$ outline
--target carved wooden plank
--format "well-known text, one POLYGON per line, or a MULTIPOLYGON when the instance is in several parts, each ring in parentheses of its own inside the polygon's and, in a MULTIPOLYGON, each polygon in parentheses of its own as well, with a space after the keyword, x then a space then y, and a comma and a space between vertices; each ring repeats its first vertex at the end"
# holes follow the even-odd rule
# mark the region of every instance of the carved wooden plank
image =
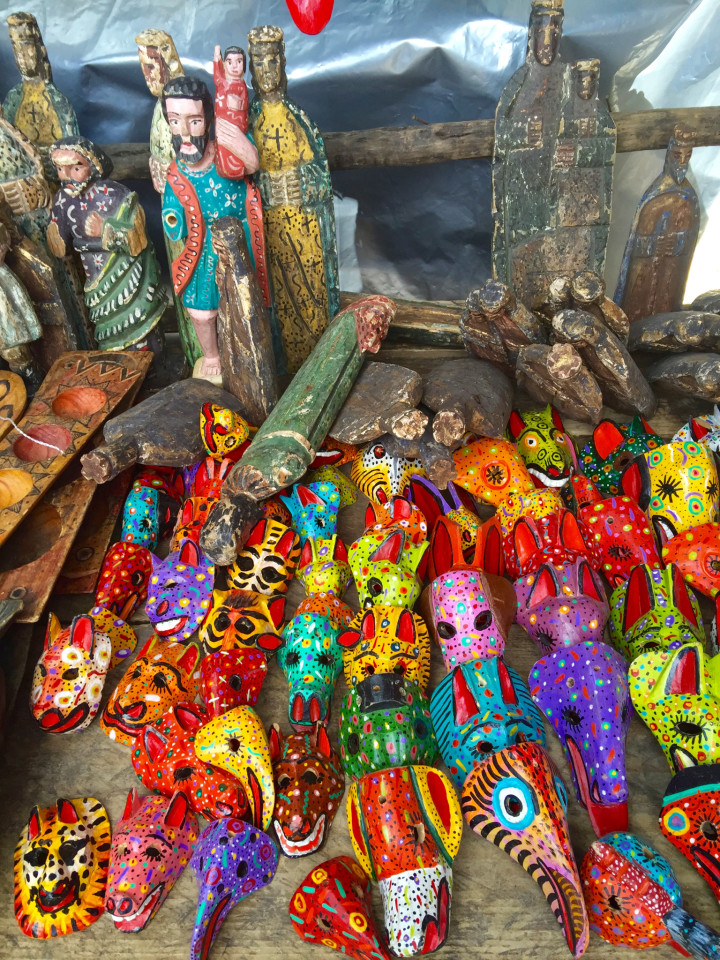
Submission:
POLYGON ((570 344, 555 344, 551 347, 541 344, 531 344, 519 350, 516 370, 517 384, 534 399, 542 403, 551 403, 564 416, 595 425, 600 420, 603 401, 601 390, 595 378, 583 363, 581 357, 570 344))
POLYGON ((686 310, 658 314, 635 321, 631 326, 628 347, 631 353, 643 351, 654 353, 684 353, 689 351, 720 352, 720 315, 710 312, 703 312, 695 310, 686 310))
POLYGON ((644 374, 656 392, 660 395, 681 396, 686 397, 690 396, 714 402, 720 402, 720 355, 713 353, 686 353, 662 358, 644 369, 644 374))
POLYGON ((89 351, 63 354, 52 367, 19 425, 26 437, 13 430, 0 445, 0 545, 4 542, 52 485, 64 469, 82 449, 127 393, 142 381, 152 361, 152 353, 143 351, 125 352, 89 351))
POLYGON ((391 430, 396 417, 416 407, 423 395, 423 383, 419 373, 398 365, 375 362, 366 364, 356 380, 329 431, 330 436, 347 443, 364 444, 391 430))
POLYGON ((432 429, 434 439, 449 447, 468 432, 483 436, 503 437, 513 404, 513 389, 510 381, 495 367, 486 361, 468 357, 463 359, 446 361, 435 368, 424 380, 423 403, 435 413, 432 429))
POLYGON ((6 436, 13 426, 12 421, 18 422, 27 404, 27 393, 25 385, 20 376, 8 370, 0 372, 0 417, 5 418, 0 420, 0 440, 6 436))

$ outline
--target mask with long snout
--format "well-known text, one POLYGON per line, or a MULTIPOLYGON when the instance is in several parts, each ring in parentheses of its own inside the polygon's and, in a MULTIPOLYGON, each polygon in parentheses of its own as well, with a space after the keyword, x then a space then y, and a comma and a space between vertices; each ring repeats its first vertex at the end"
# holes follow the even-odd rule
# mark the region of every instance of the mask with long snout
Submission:
POLYGON ((380 885, 386 935, 390 951, 397 956, 405 957, 434 951, 444 944, 448 933, 452 887, 452 862, 458 851, 462 835, 462 814, 452 782, 444 774, 433 768, 420 765, 397 767, 366 775, 351 785, 347 807, 350 837, 359 862, 367 874, 380 885))
POLYGON ((625 764, 625 742, 632 715, 626 663, 616 651, 604 643, 587 641, 565 649, 559 650, 537 661, 531 669, 529 677, 530 693, 560 740, 570 767, 578 801, 588 812, 595 834, 599 837, 612 830, 626 830, 628 825, 628 793, 625 764))
POLYGON ((286 506, 292 517, 292 527, 300 537, 301 547, 310 538, 329 538, 337 533, 337 522, 340 505, 340 495, 337 485, 328 480, 307 484, 295 484, 288 496, 280 496, 281 502, 286 506))
POLYGON ((663 562, 667 565, 673 564, 677 567, 688 584, 703 595, 714 598, 720 593, 720 523, 704 523, 696 526, 669 540, 663 548, 662 552, 663 562))
POLYGON ((567 797, 564 785, 551 758, 539 744, 526 741, 496 752, 470 773, 462 792, 462 811, 472 830, 505 851, 527 871, 539 885, 557 921, 561 926, 572 956, 580 957, 588 945, 588 920, 577 868, 570 844, 566 815, 567 797))
POLYGON ((287 678, 289 690, 288 716, 293 727, 301 732, 305 728, 312 727, 318 722, 326 722, 329 717, 335 683, 342 669, 343 657, 338 638, 343 628, 342 623, 336 622, 326 613, 300 610, 284 628, 282 641, 283 645, 278 654, 278 664, 287 678))
POLYGON ((152 559, 149 550, 142 546, 129 542, 119 541, 107 550, 100 573, 95 596, 95 604, 109 610, 127 622, 139 605, 147 597, 147 589, 152 569, 152 559))
POLYGON ((216 567, 204 559, 197 544, 190 540, 184 540, 179 549, 161 560, 153 555, 152 560, 153 570, 148 589, 148 595, 145 610, 149 620, 158 636, 164 639, 188 640, 203 623, 210 609, 216 567))

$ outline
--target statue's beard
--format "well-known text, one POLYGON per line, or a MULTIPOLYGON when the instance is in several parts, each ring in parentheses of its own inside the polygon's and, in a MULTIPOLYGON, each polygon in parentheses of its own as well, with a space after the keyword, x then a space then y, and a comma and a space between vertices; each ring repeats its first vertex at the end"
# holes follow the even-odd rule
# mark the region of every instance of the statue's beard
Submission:
POLYGON ((208 140, 207 134, 202 136, 192 136, 185 140, 181 135, 172 135, 172 142, 173 149, 177 157, 187 163, 198 163, 204 155, 208 140), (189 143, 193 145, 194 151, 181 150, 182 145, 189 143))
POLYGON ((77 181, 67 180, 62 183, 62 189, 69 197, 76 198, 92 183, 92 178, 88 178, 82 181, 77 181))

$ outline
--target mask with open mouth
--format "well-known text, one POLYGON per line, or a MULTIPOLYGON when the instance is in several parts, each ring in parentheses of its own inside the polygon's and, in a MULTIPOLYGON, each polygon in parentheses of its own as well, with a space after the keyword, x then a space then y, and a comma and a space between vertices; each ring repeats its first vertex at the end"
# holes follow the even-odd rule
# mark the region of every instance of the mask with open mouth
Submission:
POLYGON ((376 441, 360 449, 353 462, 351 473, 351 479, 366 497, 378 504, 386 504, 395 496, 407 497, 412 475, 427 476, 420 460, 391 456, 383 445, 376 441))
POLYGON ((191 809, 209 821, 223 817, 244 817, 248 809, 247 799, 234 777, 210 764, 200 762, 194 751, 195 738, 200 728, 212 719, 199 704, 185 702, 176 705, 152 724, 148 723, 135 739, 132 748, 131 759, 136 775, 147 788, 168 797, 180 788, 187 796, 191 809))
POLYGON ((687 583, 704 595, 715 599, 720 591, 720 523, 705 523, 696 526, 669 540, 662 550, 663 562, 667 565, 673 564, 679 569, 687 583))
POLYGON ((321 481, 315 483, 294 485, 290 494, 279 498, 290 511, 292 519, 292 527, 299 534, 301 547, 308 538, 329 538, 337 533, 337 521, 340 504, 340 497, 338 487, 330 481, 321 481))
POLYGON ((201 762, 214 765, 230 773, 240 781, 249 805, 249 816, 255 825, 266 831, 270 826, 275 800, 272 766, 267 738, 261 720, 250 706, 239 706, 212 720, 197 731, 195 738, 195 754, 201 762))
POLYGON ((685 582, 680 569, 670 564, 664 569, 654 569, 649 566, 638 566, 634 568, 628 580, 621 583, 610 596, 610 615, 609 632, 610 642, 629 662, 647 651, 667 650, 672 647, 696 641, 704 645, 705 635, 698 602, 685 582))
POLYGON ((120 541, 110 547, 105 556, 99 577, 94 603, 111 611, 127 622, 147 595, 147 589, 152 569, 152 558, 149 550, 134 543, 120 541))
POLYGON ((290 902, 289 913, 294 928, 302 940, 330 946, 353 960, 388 960, 389 956, 381 942, 373 919, 371 885, 367 876, 354 859, 348 856, 338 856, 312 869, 297 889, 290 902))
POLYGON ((715 763, 682 770, 672 778, 665 791, 659 822, 662 833, 685 857, 709 885, 716 899, 720 900, 720 764, 715 763))
POLYGON ((560 414, 549 404, 544 410, 521 413, 515 409, 511 412, 508 424, 508 433, 510 438, 516 445, 517 451, 527 468, 537 487, 561 487, 570 475, 572 464, 572 456, 569 443, 560 414))
POLYGON ((150 580, 145 611, 156 633, 162 639, 189 639, 203 623, 210 609, 215 571, 214 566, 203 558, 198 545, 190 540, 185 540, 177 551, 162 560, 153 555, 152 560, 153 570, 150 580))
POLYGON ((300 552, 300 540, 297 534, 282 522, 276 519, 265 519, 258 522, 252 530, 244 547, 238 554, 237 558, 227 569, 228 583, 237 589, 251 591, 268 596, 286 593, 295 571, 300 552))
POLYGON ((720 702, 717 671, 720 664, 707 658, 700 642, 692 642, 668 651, 652 651, 641 654, 631 664, 629 670, 630 693, 636 712, 649 728, 662 748, 674 774, 687 767, 720 762, 720 702))
POLYGON ((252 893, 261 889, 272 881, 278 865, 277 849, 269 836, 254 826, 238 819, 224 818, 208 825, 199 837, 190 865, 198 886, 198 905, 190 950, 190 960, 206 960, 216 937, 230 910, 252 893))
POLYGON ((58 799, 55 806, 46 808, 34 807, 22 832, 15 851, 14 868, 14 906, 16 919, 23 933, 28 937, 46 939, 80 931, 96 921, 103 914, 103 901, 108 873, 110 842, 110 826, 107 814, 102 804, 94 798, 58 799))
POLYGON ((203 658, 200 665, 200 694, 210 715, 214 717, 219 716, 237 706, 255 706, 262 686, 267 676, 267 662, 265 654, 260 650, 241 648, 228 651, 214 651, 203 658))
POLYGON ((500 656, 459 664, 442 680, 433 693, 430 708, 433 725, 442 757, 456 785, 462 789, 469 772, 495 751, 521 741, 536 741, 544 746, 546 741, 542 718, 520 676, 505 664, 500 656))
POLYGON ((530 671, 529 682, 531 695, 553 728, 563 747, 570 767, 578 801, 588 812, 594 831, 598 837, 613 830, 626 830, 628 825, 627 786, 625 763, 625 742, 632 714, 625 661, 615 650, 601 642, 586 641, 566 649, 556 651, 536 662, 530 671))
POLYGON ((616 495, 621 492, 621 475, 624 469, 637 456, 661 446, 662 440, 644 419, 638 415, 632 421, 618 423, 609 419, 601 420, 594 429, 592 436, 579 455, 579 464, 583 473, 607 495, 616 495))
POLYGON ((137 932, 144 929, 157 912, 190 859, 198 836, 198 819, 191 810, 185 793, 177 790, 170 799, 156 795, 141 797, 134 787, 128 796, 124 812, 113 833, 110 869, 105 900, 105 908, 112 918, 117 929, 123 932, 137 932))
POLYGON ((462 792, 462 810, 472 830, 502 849, 527 870, 539 885, 565 935, 570 952, 577 958, 585 952, 588 940, 588 920, 577 868, 570 844, 566 815, 567 797, 564 785, 551 758, 539 744, 527 741, 498 751, 470 772, 462 792))
POLYGON ((212 605, 199 632, 199 637, 207 654, 216 650, 231 650, 240 648, 257 649, 270 653, 278 648, 282 642, 278 632, 283 620, 285 608, 285 596, 268 597, 251 591, 237 590, 226 591, 215 589, 212 595, 212 605))
POLYGON ((277 724, 271 728, 269 742, 275 788, 275 803, 272 824, 283 854, 291 859, 316 853, 324 843, 344 792, 345 781, 337 754, 332 750, 325 727, 318 724, 313 732, 283 736, 277 724))
POLYGON ((386 932, 390 951, 397 956, 411 956, 436 950, 445 942, 448 933, 452 887, 452 863, 458 851, 462 835, 462 815, 454 788, 447 776, 433 768, 421 765, 396 767, 367 775, 352 784, 348 797, 347 811, 350 836, 358 861, 368 875, 380 885, 386 932))
POLYGON ((193 700, 198 690, 200 650, 196 643, 185 645, 165 642, 152 635, 127 669, 105 707, 100 719, 101 730, 113 740, 130 745, 146 723, 152 723, 176 703, 193 700))
POLYGON ((287 678, 289 690, 288 716, 293 727, 301 732, 305 728, 328 720, 334 687, 343 665, 343 655, 338 638, 344 628, 343 621, 330 618, 326 609, 321 612, 301 609, 309 602, 305 601, 284 629, 282 639, 283 645, 278 654, 278 664, 287 678))

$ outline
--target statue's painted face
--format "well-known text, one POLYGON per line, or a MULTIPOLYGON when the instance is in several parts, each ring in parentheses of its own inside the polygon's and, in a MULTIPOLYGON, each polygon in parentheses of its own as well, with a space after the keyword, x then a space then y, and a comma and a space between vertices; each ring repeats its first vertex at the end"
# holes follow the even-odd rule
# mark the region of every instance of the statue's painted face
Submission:
POLYGON ((538 63, 545 67, 551 65, 557 55, 561 32, 562 16, 540 16, 535 23, 532 38, 534 56, 538 63))
POLYGON ((144 77, 148 88, 151 94, 156 97, 161 97, 163 86, 170 80, 166 64, 156 47, 148 46, 138 46, 139 59, 144 77))
POLYGON ((585 68, 577 71, 576 75, 577 89, 577 93, 580 98, 587 101, 591 100, 596 94, 599 77, 599 68, 585 68))
POLYGON ((269 46, 262 54, 252 56, 251 66, 254 82, 260 92, 265 94, 271 93, 281 87, 284 70, 284 59, 281 55, 279 47, 269 46))
POLYGON ((191 164, 197 164, 202 160, 209 137, 205 115, 202 101, 176 97, 168 97, 165 103, 167 114, 167 120, 171 131, 173 149, 179 159, 191 164))
POLYGON ((93 179, 93 169, 89 161, 79 153, 70 149, 61 149, 52 151, 51 158, 57 172, 61 187, 65 193, 71 197, 78 197, 93 179))

